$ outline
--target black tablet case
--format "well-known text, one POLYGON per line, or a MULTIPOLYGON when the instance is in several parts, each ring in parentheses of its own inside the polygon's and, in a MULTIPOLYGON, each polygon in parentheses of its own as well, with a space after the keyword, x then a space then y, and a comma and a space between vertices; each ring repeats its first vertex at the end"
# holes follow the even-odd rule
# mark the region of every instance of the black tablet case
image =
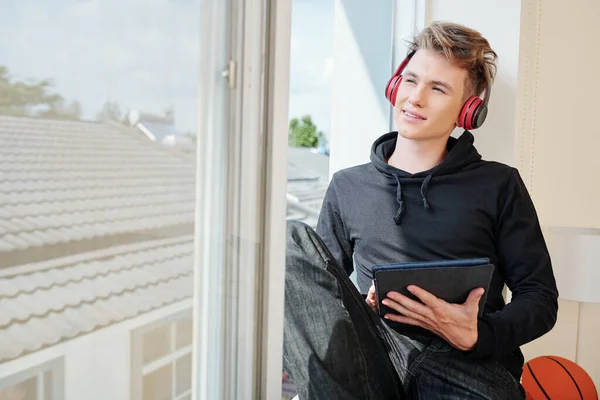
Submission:
POLYGON ((464 303, 472 289, 482 287, 486 290, 479 303, 479 316, 482 315, 494 267, 487 258, 447 260, 438 261, 418 262, 378 266, 373 269, 376 293, 379 304, 379 313, 382 317, 387 313, 399 314, 381 303, 389 291, 396 291, 412 299, 420 302, 420 300, 406 289, 408 285, 415 285, 450 303, 464 303))

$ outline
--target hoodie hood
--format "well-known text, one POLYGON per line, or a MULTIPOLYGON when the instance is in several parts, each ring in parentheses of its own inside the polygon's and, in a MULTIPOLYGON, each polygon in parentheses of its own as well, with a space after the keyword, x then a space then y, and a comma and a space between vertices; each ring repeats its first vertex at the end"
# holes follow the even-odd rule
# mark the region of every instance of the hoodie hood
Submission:
POLYGON ((402 180, 422 180, 421 187, 421 194, 423 206, 426 210, 431 209, 427 197, 427 190, 436 176, 447 175, 460 170, 468 165, 481 160, 481 156, 474 147, 474 136, 468 131, 464 131, 462 135, 457 139, 453 137, 449 138, 447 144, 448 154, 441 163, 429 170, 412 174, 389 165, 387 161, 391 156, 395 149, 398 132, 393 132, 387 133, 376 140, 372 146, 370 159, 375 168, 387 179, 390 184, 396 185, 396 200, 399 206, 394 218, 395 225, 400 225, 403 214, 405 210, 402 192, 402 180))

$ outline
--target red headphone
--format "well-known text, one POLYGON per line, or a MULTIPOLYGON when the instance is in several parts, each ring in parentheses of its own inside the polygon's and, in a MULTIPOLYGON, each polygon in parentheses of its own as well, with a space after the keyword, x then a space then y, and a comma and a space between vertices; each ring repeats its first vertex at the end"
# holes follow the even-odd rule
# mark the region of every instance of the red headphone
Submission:
MULTIPOLYGON (((458 120, 458 126, 468 130, 473 130, 481 127, 485 120, 487 115, 488 109, 487 107, 491 92, 491 88, 489 86, 484 90, 483 97, 475 96, 469 98, 462 107, 458 120)), ((396 100, 398 90, 403 77, 402 72, 414 54, 416 53, 413 51, 405 58, 389 81, 386 87, 385 95, 394 107, 396 100)))

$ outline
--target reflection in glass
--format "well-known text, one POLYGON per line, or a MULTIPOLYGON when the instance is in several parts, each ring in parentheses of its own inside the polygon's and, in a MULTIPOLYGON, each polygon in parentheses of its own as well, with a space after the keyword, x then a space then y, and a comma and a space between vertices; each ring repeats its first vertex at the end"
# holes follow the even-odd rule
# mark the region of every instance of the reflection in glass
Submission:
POLYGON ((191 390, 191 376, 192 370, 191 355, 187 355, 178 360, 176 364, 176 394, 179 395, 191 390))
POLYGON ((143 378, 143 400, 171 400, 172 382, 172 376, 171 365, 167 365, 151 373, 143 378))
MULTIPOLYGON (((11 398, 48 400, 68 392, 71 398, 88 398, 90 392, 107 399, 174 398, 175 360, 188 354, 192 336, 174 326, 175 316, 192 314, 193 257, 198 79, 200 56, 200 0, 162 1, 57 1, 4 0, 0 17, 0 109, 0 362, 5 375, 0 375, 0 399, 12 390, 11 398), (51 362, 49 373, 42 364, 24 366, 22 358, 33 354, 42 363, 51 362), (20 385, 5 386, 5 382, 19 382, 24 379, 20 385), (144 333, 138 341, 133 338, 139 331, 144 333)), ((185 374, 178 377, 182 387, 185 374)))
POLYGON ((22 382, 0 389, 0 400, 39 400, 37 396, 37 384, 35 376, 22 382))

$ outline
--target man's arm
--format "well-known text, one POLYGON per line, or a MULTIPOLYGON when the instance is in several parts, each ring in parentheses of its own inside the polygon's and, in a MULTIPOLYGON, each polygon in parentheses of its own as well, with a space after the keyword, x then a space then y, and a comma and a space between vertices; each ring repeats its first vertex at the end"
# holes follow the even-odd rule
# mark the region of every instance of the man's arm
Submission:
POLYGON ((353 247, 349 238, 342 219, 336 189, 335 181, 336 177, 334 175, 329 185, 324 198, 316 230, 317 233, 322 239, 332 254, 334 259, 343 270, 349 275, 353 272, 354 268, 352 259, 353 247))
POLYGON ((496 237, 499 263, 508 286, 512 293, 512 300, 503 310, 485 314, 478 320, 478 341, 472 353, 473 357, 498 359, 510 353, 520 346, 540 337, 552 329, 556 321, 558 308, 558 292, 549 254, 543 237, 535 208, 527 190, 517 170, 513 169, 508 182, 500 208, 496 237))

